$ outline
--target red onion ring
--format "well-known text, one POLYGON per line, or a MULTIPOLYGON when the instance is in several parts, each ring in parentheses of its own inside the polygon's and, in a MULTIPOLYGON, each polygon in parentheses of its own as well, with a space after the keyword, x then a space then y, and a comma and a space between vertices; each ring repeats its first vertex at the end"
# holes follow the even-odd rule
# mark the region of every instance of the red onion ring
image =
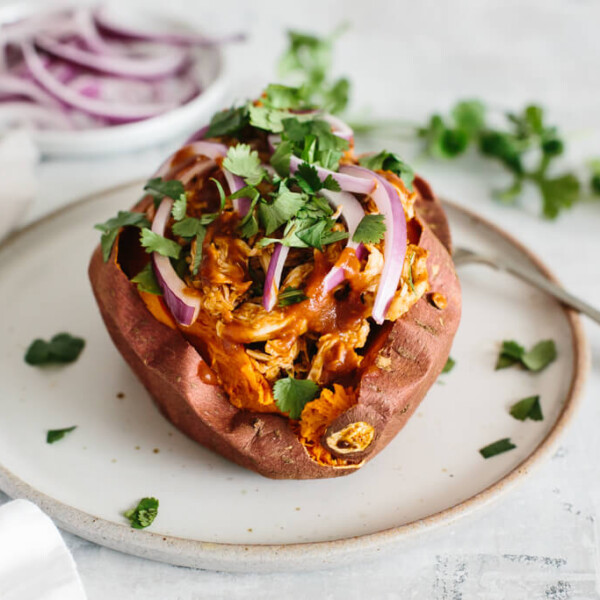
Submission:
POLYGON ((221 44, 227 42, 242 41, 246 38, 244 34, 236 34, 226 37, 218 39, 212 39, 198 34, 176 33, 151 33, 145 32, 132 28, 124 27, 112 20, 105 7, 100 7, 93 11, 93 14, 96 25, 102 30, 113 36, 133 40, 160 43, 177 46, 193 46, 206 47, 221 44))
POLYGON ((49 35, 41 34, 35 37, 35 44, 40 48, 48 53, 74 64, 112 75, 151 81, 163 79, 175 74, 182 69, 189 59, 186 52, 174 51, 152 58, 131 58, 124 56, 95 54, 82 49, 76 46, 53 39, 49 35))
POLYGON ((269 312, 276 306, 278 295, 278 291, 283 270, 289 251, 289 247, 276 242, 274 250, 271 256, 265 279, 264 290, 262 304, 266 311, 269 312))
MULTIPOLYGON (((196 320, 200 309, 200 298, 187 294, 188 287, 184 281, 180 279, 172 265, 169 258, 153 252, 152 259, 154 270, 159 284, 163 292, 165 301, 176 321, 182 325, 189 326, 196 320)), ((158 235, 164 236, 167 223, 170 217, 173 200, 165 197, 161 202, 153 221, 151 230, 158 235)))
POLYGON ((89 114, 122 122, 141 120, 160 114, 174 107, 174 104, 150 104, 142 105, 138 104, 112 103, 84 96, 61 83, 51 74, 40 59, 32 44, 24 42, 21 46, 26 63, 36 81, 53 96, 66 104, 89 114))
POLYGON ((399 284, 406 252, 407 238, 406 216, 397 190, 383 177, 369 170, 362 167, 348 165, 341 168, 343 172, 354 177, 375 181, 376 185, 372 193, 372 197, 380 212, 384 217, 386 226, 384 252, 384 265, 381 275, 372 311, 372 317, 376 323, 382 324, 389 306, 399 284))

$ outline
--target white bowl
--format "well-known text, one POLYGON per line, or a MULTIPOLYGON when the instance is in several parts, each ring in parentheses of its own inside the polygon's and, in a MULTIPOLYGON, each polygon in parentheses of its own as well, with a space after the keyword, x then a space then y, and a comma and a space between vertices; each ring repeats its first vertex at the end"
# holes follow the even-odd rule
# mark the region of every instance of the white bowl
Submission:
MULTIPOLYGON (((195 66, 197 78, 203 92, 185 104, 158 116, 137 122, 100 128, 75 130, 36 130, 31 133, 40 151, 46 156, 87 157, 127 152, 157 144, 192 133, 207 123, 213 114, 220 108, 227 89, 226 80, 226 63, 225 54, 219 46, 199 50, 195 66)), ((31 1, 0 7, 0 24, 11 22, 35 13, 57 9, 57 4, 39 1, 31 1)), ((152 11, 139 13, 140 21, 146 25, 152 22, 161 25, 167 24, 173 29, 191 31, 190 26, 167 15, 152 11)))

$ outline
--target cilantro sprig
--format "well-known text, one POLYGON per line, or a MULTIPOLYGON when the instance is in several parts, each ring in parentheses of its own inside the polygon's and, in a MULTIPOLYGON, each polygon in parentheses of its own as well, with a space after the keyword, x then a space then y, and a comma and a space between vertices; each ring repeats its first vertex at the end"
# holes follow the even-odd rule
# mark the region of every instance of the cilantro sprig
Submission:
POLYGON ((137 284, 137 290, 155 295, 162 295, 163 293, 155 274, 151 262, 148 262, 146 266, 136 275, 130 280, 133 283, 137 284))
POLYGON ((123 227, 132 226, 140 228, 149 227, 150 223, 143 213, 127 211, 119 211, 116 217, 112 217, 105 222, 100 224, 96 224, 94 228, 102 232, 101 241, 101 246, 104 263, 108 261, 118 234, 123 227))
POLYGON ((368 214, 362 218, 357 227, 352 238, 354 242, 358 243, 375 244, 379 242, 383 239, 386 230, 386 226, 384 220, 384 215, 378 214, 368 214))
POLYGON ((401 178, 408 190, 412 192, 413 186, 414 175, 414 170, 396 154, 385 150, 376 154, 363 156, 359 158, 359 163, 366 168, 377 171, 382 170, 391 171, 401 178))
POLYGON ((283 413, 287 413, 290 419, 298 420, 306 404, 315 399, 320 394, 320 387, 314 382, 310 380, 301 380, 290 377, 277 380, 273 387, 273 393, 277 406, 283 413))

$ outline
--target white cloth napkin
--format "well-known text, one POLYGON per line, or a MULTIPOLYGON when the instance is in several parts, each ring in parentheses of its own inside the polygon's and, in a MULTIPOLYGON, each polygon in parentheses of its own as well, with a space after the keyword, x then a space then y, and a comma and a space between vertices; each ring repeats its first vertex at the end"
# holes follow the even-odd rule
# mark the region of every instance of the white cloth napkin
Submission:
POLYGON ((0 240, 20 223, 28 207, 34 198, 37 190, 37 180, 36 169, 39 159, 39 153, 28 131, 24 129, 13 129, 0 136, 0 213, 2 217, 0 221, 0 240))
POLYGON ((61 535, 51 520, 34 504, 26 500, 15 500, 0 507, 0 599, 5 600, 85 600, 86 598, 74 561, 61 535))

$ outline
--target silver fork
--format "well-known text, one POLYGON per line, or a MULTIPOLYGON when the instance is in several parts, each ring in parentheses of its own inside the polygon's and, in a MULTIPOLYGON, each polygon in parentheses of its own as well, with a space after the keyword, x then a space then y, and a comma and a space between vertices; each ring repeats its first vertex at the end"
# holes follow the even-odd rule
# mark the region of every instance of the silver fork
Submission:
POLYGON ((547 279, 541 274, 531 268, 527 268, 517 267, 504 259, 485 256, 469 249, 459 247, 454 249, 453 256, 453 260, 456 266, 468 264, 483 264, 493 268, 507 272, 556 298, 564 304, 590 317, 598 323, 600 323, 600 311, 566 291, 562 288, 547 279))

